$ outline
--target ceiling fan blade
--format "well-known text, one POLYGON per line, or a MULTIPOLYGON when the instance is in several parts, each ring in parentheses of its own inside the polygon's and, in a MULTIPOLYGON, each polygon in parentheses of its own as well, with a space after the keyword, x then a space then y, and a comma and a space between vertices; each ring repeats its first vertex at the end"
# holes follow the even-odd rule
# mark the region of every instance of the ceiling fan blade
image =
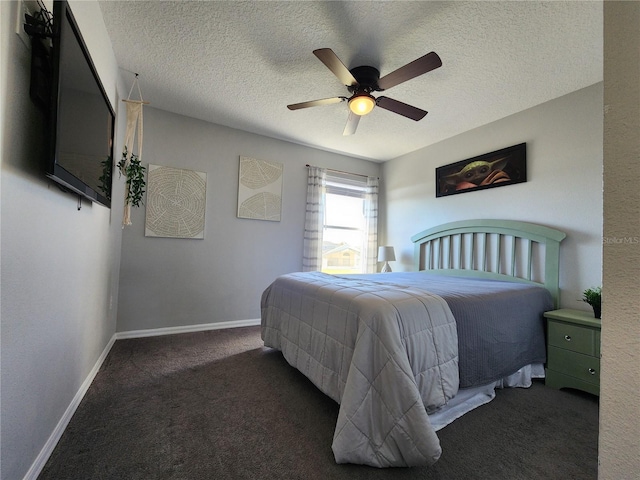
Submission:
POLYGON ((428 112, 418 108, 384 96, 381 96, 376 99, 376 105, 382 108, 406 117, 416 121, 421 120, 428 112))
POLYGON ((323 99, 310 101, 294 104, 288 105, 287 108, 291 110, 295 110, 300 109, 311 107, 318 106, 333 104, 342 102, 347 100, 347 97, 334 97, 330 98, 323 99))
POLYGON ((343 135, 346 136, 354 134, 356 130, 360 120, 361 116, 354 113, 350 111, 346 126, 343 132, 343 135))
POLYGON ((345 66, 333 51, 329 48, 321 48, 313 51, 314 55, 328 67, 340 81, 340 82, 346 86, 351 86, 359 84, 346 66, 345 66))
POLYGON ((435 52, 431 52, 398 69, 390 73, 379 79, 378 84, 380 90, 385 90, 421 75, 442 66, 442 62, 439 56, 435 52))

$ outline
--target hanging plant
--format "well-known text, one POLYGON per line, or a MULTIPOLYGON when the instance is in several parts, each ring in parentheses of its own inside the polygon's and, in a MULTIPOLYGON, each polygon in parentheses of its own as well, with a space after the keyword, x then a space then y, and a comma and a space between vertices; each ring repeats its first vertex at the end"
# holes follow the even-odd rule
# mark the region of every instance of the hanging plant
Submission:
POLYGON ((126 191, 125 204, 134 207, 139 207, 142 203, 143 196, 145 192, 145 188, 146 184, 145 179, 145 168, 136 154, 131 154, 128 163, 127 160, 128 149, 125 145, 122 158, 117 165, 121 176, 124 175, 126 179, 126 191))
POLYGON ((142 94, 138 85, 138 91, 140 95, 140 100, 132 100, 130 99, 134 86, 138 84, 138 74, 136 73, 133 85, 126 100, 122 101, 126 103, 127 115, 127 125, 122 159, 117 164, 120 174, 125 176, 126 180, 126 186, 123 217, 122 223, 123 227, 131 224, 131 217, 130 213, 131 207, 139 207, 142 203, 143 196, 145 192, 145 169, 141 162, 143 137, 142 127, 143 125, 143 114, 142 109, 144 104, 149 104, 142 99, 142 94), (136 134, 136 129, 139 136, 137 143, 137 154, 133 154, 136 134))

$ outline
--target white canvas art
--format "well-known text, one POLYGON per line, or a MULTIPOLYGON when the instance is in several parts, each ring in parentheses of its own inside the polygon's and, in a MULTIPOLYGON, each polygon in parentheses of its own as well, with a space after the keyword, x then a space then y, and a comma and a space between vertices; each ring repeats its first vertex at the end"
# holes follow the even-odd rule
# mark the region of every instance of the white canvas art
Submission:
POLYGON ((148 172, 145 236, 200 239, 204 238, 204 234, 206 199, 206 173, 183 169, 154 165, 150 164, 148 172))
POLYGON ((237 217, 273 221, 281 221, 282 188, 283 164, 241 156, 240 158, 237 217))

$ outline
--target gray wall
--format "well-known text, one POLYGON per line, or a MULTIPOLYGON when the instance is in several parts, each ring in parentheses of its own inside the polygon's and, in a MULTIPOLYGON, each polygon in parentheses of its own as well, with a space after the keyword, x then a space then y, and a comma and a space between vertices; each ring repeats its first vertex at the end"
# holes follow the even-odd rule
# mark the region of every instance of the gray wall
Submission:
POLYGON ((195 170, 207 173, 205 236, 203 240, 144 237, 145 208, 132 209, 132 224, 123 231, 123 239, 117 328, 119 332, 257 319, 260 315, 260 299, 262 291, 280 274, 301 270, 306 191, 307 164, 377 176, 380 168, 379 164, 272 139, 151 108, 144 108, 144 130, 143 163, 195 170), (240 155, 284 164, 282 218, 280 222, 263 221, 237 218, 238 172, 240 155))
MULTIPOLYGON (((116 329, 115 308, 118 290, 122 180, 115 183, 113 210, 86 205, 77 213, 75 197, 64 194, 43 179, 40 164, 42 119, 28 99, 29 55, 14 33, 17 2, 0 2, 0 63, 1 325, 1 479, 23 479, 116 329)), ((177 145, 185 151, 173 151, 174 163, 145 149, 145 161, 196 169, 209 173, 209 201, 217 204, 207 210, 207 236, 204 241, 143 238, 144 209, 134 211, 134 225, 124 231, 128 248, 139 251, 157 241, 150 259, 166 261, 166 269, 147 267, 129 252, 122 265, 138 265, 121 276, 131 284, 153 284, 157 273, 189 283, 186 270, 174 267, 173 255, 183 259, 177 266, 212 256, 217 272, 205 272, 211 265, 197 270, 198 280, 216 275, 216 284, 237 302, 237 294, 224 289, 225 268, 235 273, 235 260, 225 260, 212 243, 234 246, 249 258, 237 260, 243 268, 251 267, 246 283, 237 278, 231 280, 240 286, 251 281, 257 271, 255 285, 236 311, 201 315, 205 322, 257 317, 255 294, 273 275, 298 268, 299 230, 287 222, 304 215, 288 203, 290 183, 285 186, 285 216, 281 224, 235 219, 238 154, 285 162, 285 183, 294 175, 304 180, 306 163, 372 174, 378 166, 185 119, 178 121, 179 136, 169 137, 179 143, 196 124, 204 136, 194 136, 193 144, 177 145), (263 266, 268 253, 276 251, 271 272, 263 266), (189 159, 195 151, 201 158, 189 159), (263 244, 272 245, 265 254, 263 244)), ((599 477, 603 479, 631 478, 638 470, 638 349, 637 246, 630 244, 617 247, 607 244, 604 260, 603 359, 599 477)), ((514 127, 496 121, 503 128, 487 130, 452 140, 439 159, 432 149, 385 165, 392 221, 383 225, 392 241, 406 242, 407 236, 438 222, 443 204, 435 204, 429 187, 435 167, 522 139, 502 136, 514 127), (406 215, 409 226, 399 225, 395 215, 406 215), (404 175, 406 187, 396 183, 404 175)), ((624 186, 639 179, 637 156, 638 111, 633 109, 628 116, 611 116, 605 132, 605 227, 605 236, 638 237, 638 199, 624 186)), ((108 93, 119 110, 116 87, 118 73, 96 2, 71 2, 108 93)), ((588 127, 594 138, 574 134, 570 124, 553 122, 551 126, 569 134, 571 148, 588 152, 586 167, 580 162, 558 172, 568 182, 577 175, 585 178, 587 205, 598 209, 596 190, 602 187, 593 145, 603 137, 596 126, 588 127)), ((605 44, 614 52, 637 51, 638 4, 634 2, 605 2, 605 44)), ((616 109, 625 105, 638 106, 638 65, 623 57, 605 61, 605 95, 616 109)), ((575 271, 580 283, 597 283, 598 275, 591 264, 601 261, 592 237, 601 229, 602 219, 589 216, 582 223, 594 223, 584 231, 576 229, 579 255, 570 249, 576 265, 563 267, 575 271)), ((577 124, 602 122, 602 105, 594 105, 601 93, 595 88, 582 93, 585 104, 566 98, 577 124)), ((508 202, 516 201, 522 216, 554 225, 585 211, 580 201, 547 214, 550 219, 535 217, 515 193, 508 202)), ((470 202, 450 212, 456 219, 487 212, 504 219, 504 202, 470 202)), ((558 188, 548 201, 582 198, 586 193, 575 187, 558 188)), ((543 126, 547 120, 541 110, 507 120, 543 126)), ((159 290, 140 292, 154 295, 140 300, 146 307, 174 290, 163 281, 159 290)), ((532 179, 543 190, 539 195, 527 194, 532 203, 553 190, 539 181, 545 170, 534 167, 532 179)), ((403 251, 398 270, 410 266, 411 260, 403 251)), ((154 328, 163 324, 154 320, 133 328, 154 328)), ((172 114, 158 113, 158 120, 165 116, 173 131, 172 114)), ((212 309, 222 308, 227 298, 218 298, 212 309)), ((508 191, 529 186, 518 185, 492 191, 508 191)), ((535 155, 536 162, 546 162, 545 155, 535 155)), ((189 325, 198 315, 180 320, 189 325)), ((122 145, 122 124, 116 144, 122 145)), ((170 141, 161 143, 171 153, 170 141)), ((153 108, 146 117, 153 123, 153 108)), ((476 192, 458 196, 472 198, 476 192)), ((153 128, 145 129, 145 139, 153 128)))
POLYGON ((382 194, 386 209, 382 229, 386 243, 396 247, 397 270, 412 270, 414 265, 412 235, 432 226, 451 221, 478 218, 512 219, 537 223, 564 231, 567 235, 561 246, 561 306, 589 310, 589 306, 580 300, 585 288, 601 284, 602 244, 602 108, 602 84, 597 84, 395 159, 384 164, 382 194), (523 142, 527 143, 527 182, 480 191, 475 191, 439 198, 435 198, 435 168, 523 142))
MULTIPOLYGON (((62 192, 44 176, 44 117, 29 100, 30 51, 14 32, 18 2, 0 2, 0 73, 0 106, 1 210, 1 479, 23 479, 115 333, 117 292, 121 232, 120 223, 122 202, 115 201, 114 210, 84 202, 81 210, 77 211, 77 196, 62 192)), ((118 107, 116 88, 118 71, 97 3, 71 2, 73 10, 114 107, 118 107)), ((116 182, 115 191, 119 199, 124 187, 116 182)))

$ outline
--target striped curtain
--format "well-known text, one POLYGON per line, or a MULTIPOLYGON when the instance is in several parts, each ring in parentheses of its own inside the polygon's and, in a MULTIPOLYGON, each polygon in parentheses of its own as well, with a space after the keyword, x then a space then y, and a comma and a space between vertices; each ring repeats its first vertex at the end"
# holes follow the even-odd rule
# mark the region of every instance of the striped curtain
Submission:
POLYGON ((378 184, 379 182, 377 177, 367 177, 367 187, 364 202, 365 223, 364 256, 363 255, 365 273, 377 273, 377 229, 378 207, 378 184))
POLYGON ((303 249, 303 271, 320 271, 322 267, 322 256, 323 234, 325 203, 326 169, 317 167, 309 166, 308 170, 307 197, 303 249))

